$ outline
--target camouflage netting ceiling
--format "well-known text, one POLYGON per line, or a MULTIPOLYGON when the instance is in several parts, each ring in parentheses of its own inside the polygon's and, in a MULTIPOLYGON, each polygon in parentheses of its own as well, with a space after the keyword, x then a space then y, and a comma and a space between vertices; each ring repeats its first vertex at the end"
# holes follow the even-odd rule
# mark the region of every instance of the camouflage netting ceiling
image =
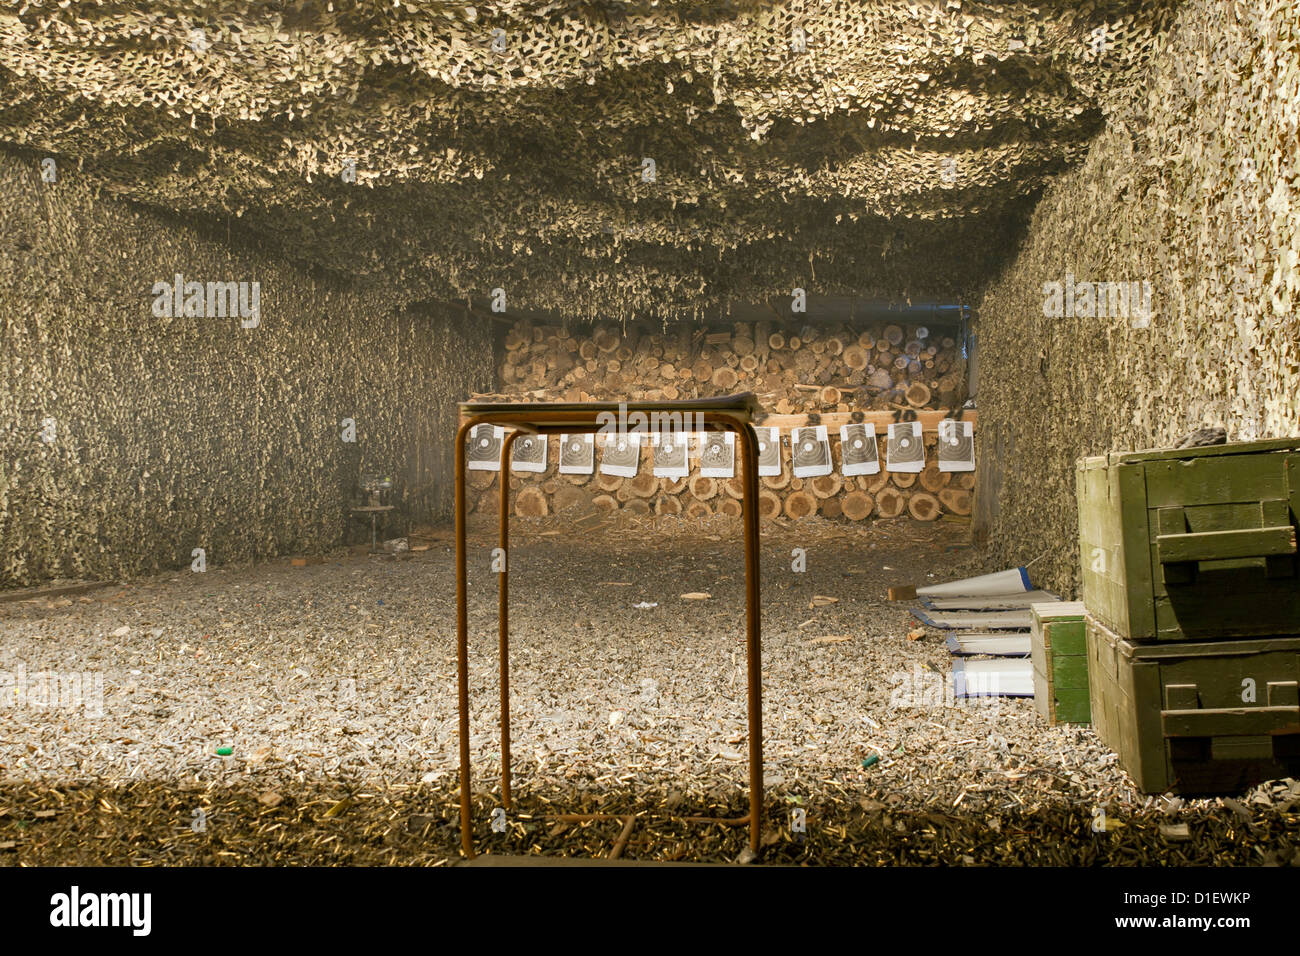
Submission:
POLYGON ((405 300, 481 298, 504 288, 508 306, 592 317, 673 316, 807 289, 809 293, 972 298, 1013 248, 1028 206, 1045 179, 1078 161, 1107 116, 1126 111, 1174 0, 1120 3, 818 2, 545 2, 456 3, 367 0, 286 3, 6 0, 0 8, 0 140, 56 160, 63 175, 89 177, 105 191, 262 244, 298 262, 384 284, 405 300))

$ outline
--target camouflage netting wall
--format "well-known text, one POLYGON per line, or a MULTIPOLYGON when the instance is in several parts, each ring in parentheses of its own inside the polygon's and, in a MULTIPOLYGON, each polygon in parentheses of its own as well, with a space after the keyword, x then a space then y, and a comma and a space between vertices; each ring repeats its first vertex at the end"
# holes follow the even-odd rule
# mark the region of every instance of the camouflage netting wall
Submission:
POLYGON ((1300 433, 1300 270, 1300 180, 1300 12, 1285 3, 1224 3, 1202 0, 1186 5, 1154 58, 1141 122, 1111 121, 1082 166, 1048 188, 1016 260, 987 292, 980 309, 980 490, 976 527, 988 532, 995 557, 1010 564, 1045 556, 1035 568, 1045 584, 1069 590, 1077 580, 1074 462, 1080 455, 1169 444, 1197 425, 1223 424, 1234 441, 1300 433), (1076 293, 1075 317, 1046 318, 1044 282, 1066 282, 1068 272, 1075 281, 1150 281, 1152 309, 1148 328, 1139 315, 1096 317, 1076 293))
POLYGON ((315 279, 251 250, 237 252, 186 227, 114 202, 93 200, 89 187, 72 182, 42 183, 37 157, 0 153, 0 495, 0 588, 64 577, 107 578, 190 564, 192 548, 204 547, 210 565, 336 545, 345 534, 345 499, 363 466, 394 471, 412 518, 450 509, 450 439, 455 399, 491 384, 491 342, 483 324, 397 310, 394 297, 354 291, 336 281, 315 279), (197 281, 260 282, 260 326, 245 329, 240 318, 156 318, 153 285, 179 274, 197 281), (344 417, 356 420, 356 443, 342 441, 344 417))

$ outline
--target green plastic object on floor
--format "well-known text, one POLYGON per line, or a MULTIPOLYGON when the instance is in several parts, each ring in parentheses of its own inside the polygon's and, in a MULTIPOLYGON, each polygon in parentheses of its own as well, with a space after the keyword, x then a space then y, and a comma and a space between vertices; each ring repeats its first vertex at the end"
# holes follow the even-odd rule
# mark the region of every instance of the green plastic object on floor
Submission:
POLYGON ((228 756, 232 755, 233 751, 233 747, 226 746, 217 748, 216 753, 220 756, 228 756))

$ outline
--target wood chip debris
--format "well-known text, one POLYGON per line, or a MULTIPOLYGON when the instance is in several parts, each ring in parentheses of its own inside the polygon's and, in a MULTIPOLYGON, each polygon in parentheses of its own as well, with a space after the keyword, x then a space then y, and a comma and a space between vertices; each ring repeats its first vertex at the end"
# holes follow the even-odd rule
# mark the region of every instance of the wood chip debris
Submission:
MULTIPOLYGON (((436 551, 412 562, 370 562, 361 556, 296 570, 283 562, 212 574, 200 584, 164 575, 55 613, 17 601, 0 607, 7 651, 35 670, 95 659, 104 674, 104 720, 40 708, 9 708, 0 745, 0 835, 20 864, 213 862, 212 835, 221 834, 222 863, 438 863, 456 858, 458 749, 454 631, 428 627, 455 619, 452 555, 436 551), (207 813, 207 837, 190 829, 194 809, 207 813), (212 753, 227 740, 238 744, 231 758, 212 753), (124 620, 133 622, 130 635, 111 637, 124 620)), ((909 625, 907 607, 841 600, 815 634, 799 628, 809 600, 840 585, 839 570, 872 544, 888 546, 899 573, 917 576, 936 568, 956 532, 931 525, 919 532, 808 537, 809 528, 772 529, 763 546, 778 554, 806 546, 816 559, 798 576, 776 561, 764 561, 764 755, 770 807, 798 797, 818 822, 799 845, 778 813, 768 823, 782 834, 771 858, 793 862, 952 863, 967 855, 981 863, 1159 862, 1237 864, 1290 859, 1296 851, 1294 781, 1273 781, 1231 802, 1187 798, 1176 805, 1141 795, 1089 728, 1044 728, 1028 700, 999 700, 996 706, 959 705, 951 699, 947 651, 937 643, 898 641, 909 625), (1129 828, 1106 833, 1100 849, 1091 814, 1097 806, 1129 828), (1171 844, 1156 824, 1189 823, 1197 838, 1171 844)), ((470 658, 476 835, 500 851, 607 855, 622 824, 598 821, 551 836, 547 813, 638 814, 626 857, 731 861, 745 844, 743 828, 676 824, 672 815, 741 816, 747 776, 743 574, 738 567, 739 528, 718 542, 667 532, 647 550, 644 529, 608 530, 586 540, 533 536, 522 520, 511 558, 529 570, 512 579, 512 736, 517 806, 504 835, 489 828, 502 756, 495 721, 498 664, 495 637, 495 587, 472 579, 474 615, 470 658), (635 612, 588 583, 605 579, 613 562, 651 598, 677 593, 683 568, 706 579, 714 603, 673 614, 635 612)), ((883 593, 885 572, 867 563, 861 589, 883 593)), ((495 547, 492 527, 470 546, 495 547)))

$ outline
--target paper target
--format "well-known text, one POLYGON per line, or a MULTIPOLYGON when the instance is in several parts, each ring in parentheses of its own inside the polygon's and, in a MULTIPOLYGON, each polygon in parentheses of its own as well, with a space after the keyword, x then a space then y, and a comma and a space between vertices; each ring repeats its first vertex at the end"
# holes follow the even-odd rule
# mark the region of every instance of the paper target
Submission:
POLYGON ((792 429, 792 457, 793 473, 795 477, 816 477, 830 474, 833 469, 826 426, 812 426, 792 429))
POLYGON ((501 466, 501 453, 504 436, 504 427, 485 423, 474 427, 471 432, 468 451, 468 470, 500 471, 501 466))
POLYGON ((843 425, 840 430, 841 440, 841 473, 846 476, 878 474, 880 470, 879 456, 874 424, 868 423, 843 425))
POLYGON ((600 467, 600 473, 630 478, 636 476, 639 464, 640 436, 637 432, 630 433, 614 433, 606 435, 600 467))
POLYGON ((545 472, 547 465, 548 436, 544 435, 524 434, 515 439, 512 449, 512 470, 518 472, 528 472, 541 473, 545 472))
POLYGON ((718 478, 730 478, 735 476, 735 434, 731 432, 706 432, 699 434, 700 460, 700 474, 705 477, 718 478))
POLYGON ((679 478, 687 477, 689 473, 689 463, 688 456, 689 438, 688 433, 654 432, 652 436, 654 451, 652 474, 658 477, 679 478))
POLYGON ((940 470, 944 472, 959 472, 975 470, 972 423, 968 421, 952 420, 941 420, 938 426, 938 462, 940 470))
POLYGON ((594 472, 594 437, 590 434, 579 434, 575 435, 563 434, 561 438, 561 451, 558 473, 588 475, 594 472))
POLYGON ((888 428, 887 467, 892 472, 912 472, 919 473, 924 470, 924 448, 921 423, 916 421, 890 424, 888 428))
POLYGON ((758 452, 758 476, 779 476, 782 472, 780 432, 777 427, 760 427, 755 429, 759 439, 758 452))

